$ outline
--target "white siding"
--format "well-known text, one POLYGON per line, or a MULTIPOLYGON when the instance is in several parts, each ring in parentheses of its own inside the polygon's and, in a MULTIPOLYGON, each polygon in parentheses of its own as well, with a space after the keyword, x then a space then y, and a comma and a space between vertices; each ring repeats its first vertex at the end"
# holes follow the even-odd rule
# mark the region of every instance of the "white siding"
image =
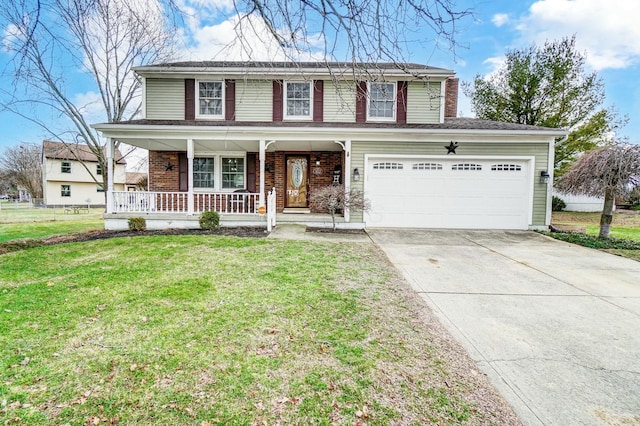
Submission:
MULTIPOLYGON (((43 190, 46 205, 104 205, 104 193, 96 191, 98 184, 96 183, 85 168, 81 162, 71 160, 71 173, 61 173, 61 164, 63 160, 53 159, 45 159, 43 174, 45 178, 43 190), (61 185, 70 185, 71 189, 71 197, 61 197, 61 185)), ((119 191, 124 190, 125 174, 125 165, 121 164, 117 164, 114 168, 114 190, 119 191)), ((97 163, 91 162, 86 165, 99 180, 101 178, 96 175, 96 169, 97 163)))
MULTIPOLYGON (((46 204, 50 206, 53 205, 105 205, 105 193, 97 191, 98 186, 96 182, 91 183, 72 181, 48 181, 45 186, 46 198, 46 204), (61 197, 61 185, 70 185, 71 197, 61 197)), ((114 191, 124 191, 124 185, 122 184, 114 184, 114 191)))
POLYGON ((185 117, 185 84, 183 79, 148 79, 146 81, 146 119, 153 119, 183 120, 185 117))
POLYGON ((408 82, 407 107, 407 123, 412 124, 418 124, 439 123, 441 102, 440 97, 440 88, 441 84, 438 82, 408 82))
POLYGON ((273 118, 273 89, 271 81, 248 80, 236 80, 236 107, 235 111, 236 117, 236 121, 250 121, 271 122, 273 118))
POLYGON ((324 122, 355 122, 355 112, 356 108, 355 95, 355 87, 353 83, 351 84, 339 82, 337 83, 329 80, 324 82, 324 97, 323 101, 324 107, 324 122))

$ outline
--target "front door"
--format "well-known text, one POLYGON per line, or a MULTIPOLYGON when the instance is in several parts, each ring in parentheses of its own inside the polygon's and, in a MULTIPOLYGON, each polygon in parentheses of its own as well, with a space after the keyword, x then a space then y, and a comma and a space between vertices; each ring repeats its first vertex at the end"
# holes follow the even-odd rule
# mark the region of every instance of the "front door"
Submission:
POLYGON ((308 156, 302 155, 288 155, 286 158, 286 168, 287 172, 286 179, 286 202, 285 207, 294 208, 304 208, 308 207, 308 168, 309 160, 308 156))

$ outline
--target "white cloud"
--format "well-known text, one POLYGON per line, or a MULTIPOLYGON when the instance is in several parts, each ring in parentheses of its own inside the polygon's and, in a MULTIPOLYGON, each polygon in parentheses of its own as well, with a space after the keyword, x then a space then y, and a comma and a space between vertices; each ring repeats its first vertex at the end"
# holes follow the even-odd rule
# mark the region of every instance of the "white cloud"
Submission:
POLYGON ((236 15, 218 24, 198 27, 193 33, 194 46, 190 50, 190 60, 263 61, 281 61, 290 59, 309 60, 323 60, 323 55, 319 48, 322 44, 322 39, 320 35, 315 35, 299 40, 301 46, 308 46, 311 51, 298 51, 293 48, 280 46, 276 41, 273 35, 269 30, 262 19, 255 15, 248 15, 243 17, 236 15))
POLYGON ((487 64, 491 66, 492 69, 490 73, 491 74, 497 71, 505 62, 505 56, 499 56, 497 57, 492 57, 488 58, 483 61, 483 64, 487 64))
POLYGON ((74 94, 72 101, 84 118, 86 122, 93 123, 105 121, 105 109, 102 102, 102 99, 99 93, 92 91, 81 93, 74 94))
POLYGON ((493 16, 491 21, 496 27, 500 27, 509 22, 509 15, 501 13, 498 13, 493 16))
POLYGON ((640 26, 637 21, 640 16, 640 0, 618 0, 611 2, 600 0, 537 0, 530 8, 528 14, 521 19, 517 27, 525 39, 541 44, 548 40, 556 40, 576 34, 576 42, 579 50, 586 51, 588 64, 596 70, 611 68, 624 68, 640 62, 640 26))

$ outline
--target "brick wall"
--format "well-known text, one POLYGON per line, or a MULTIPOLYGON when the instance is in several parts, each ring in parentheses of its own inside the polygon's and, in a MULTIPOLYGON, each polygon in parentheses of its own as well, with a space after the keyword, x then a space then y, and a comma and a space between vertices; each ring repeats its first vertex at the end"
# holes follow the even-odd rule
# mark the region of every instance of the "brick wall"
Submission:
POLYGON ((458 78, 449 77, 446 81, 445 86, 445 111, 444 115, 447 119, 447 117, 457 117, 458 92, 459 80, 458 78))
MULTIPOLYGON (((275 152, 267 152, 265 158, 265 165, 271 169, 265 173, 265 190, 268 191, 275 187, 277 194, 277 203, 276 207, 278 212, 282 212, 284 208, 286 185, 286 163, 285 161, 287 154, 298 155, 309 155, 309 189, 310 193, 322 187, 331 185, 333 181, 334 171, 337 166, 342 170, 341 179, 341 183, 343 183, 344 172, 343 167, 343 152, 306 152, 286 153, 282 151, 275 152), (320 164, 316 165, 319 160, 320 164)), ((259 170, 256 170, 257 179, 259 179, 259 170)), ((258 161, 255 168, 259 169, 259 163, 258 161)))
MULTIPOLYGON (((309 189, 310 193, 318 189, 332 184, 335 168, 341 169, 340 183, 344 183, 344 152, 305 152, 287 153, 283 151, 275 152, 267 152, 265 156, 265 164, 270 170, 265 172, 265 192, 269 191, 275 187, 277 192, 277 212, 283 212, 286 187, 286 166, 285 159, 287 154, 309 155, 309 189)), ((149 151, 149 191, 167 191, 172 192, 179 191, 179 152, 149 151), (172 170, 166 170, 167 163, 173 165, 172 170)), ((260 178, 260 163, 256 160, 256 183, 260 178)))
POLYGON ((179 163, 178 152, 157 151, 149 151, 149 191, 179 191, 179 163), (172 170, 166 170, 168 164, 173 165, 172 170))

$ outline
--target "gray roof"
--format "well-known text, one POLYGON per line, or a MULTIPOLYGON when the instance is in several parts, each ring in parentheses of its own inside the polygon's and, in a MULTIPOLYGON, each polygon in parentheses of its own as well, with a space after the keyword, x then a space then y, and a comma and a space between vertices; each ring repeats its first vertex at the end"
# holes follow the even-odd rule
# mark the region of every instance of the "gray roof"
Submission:
POLYGON ((364 128, 397 129, 450 130, 480 130, 517 131, 562 132, 562 129, 542 127, 469 118, 445 118, 444 123, 422 124, 370 123, 306 122, 292 122, 288 121, 276 122, 237 121, 175 120, 143 119, 116 123, 120 125, 140 125, 187 126, 236 127, 277 127, 290 128, 295 127, 360 129, 364 128))
POLYGON ((443 68, 432 67, 427 65, 414 63, 384 63, 336 62, 294 62, 246 61, 242 62, 224 61, 184 61, 182 62, 172 62, 146 65, 142 68, 150 68, 154 67, 161 68, 253 68, 258 69, 262 68, 273 69, 318 69, 333 68, 352 69, 350 68, 365 69, 394 70, 433 70, 450 71, 443 68))

